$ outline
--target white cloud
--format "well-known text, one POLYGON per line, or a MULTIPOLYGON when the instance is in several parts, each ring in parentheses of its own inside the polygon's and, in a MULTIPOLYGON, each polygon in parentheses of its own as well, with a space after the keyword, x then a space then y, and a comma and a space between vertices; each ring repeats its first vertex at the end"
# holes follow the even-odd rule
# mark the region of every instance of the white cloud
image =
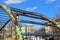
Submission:
POLYGON ((37 6, 35 6, 32 8, 29 7, 25 10, 29 11, 37 9, 37 6))
POLYGON ((29 7, 25 9, 28 11, 31 9, 29 7))
POLYGON ((57 1, 55 0, 46 0, 46 3, 51 3, 57 1))
POLYGON ((16 4, 21 3, 27 0, 6 0, 5 3, 8 4, 16 4))
POLYGON ((37 9, 37 7, 33 7, 33 8, 30 9, 33 10, 37 9))

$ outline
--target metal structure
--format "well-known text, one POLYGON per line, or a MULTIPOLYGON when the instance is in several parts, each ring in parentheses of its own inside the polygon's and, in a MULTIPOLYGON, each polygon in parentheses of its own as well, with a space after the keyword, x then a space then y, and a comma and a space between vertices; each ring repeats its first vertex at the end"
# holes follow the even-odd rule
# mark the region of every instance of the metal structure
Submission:
POLYGON ((31 24, 39 24, 39 25, 45 25, 45 26, 54 26, 60 28, 59 22, 56 22, 55 20, 51 19, 52 18, 46 17, 46 16, 39 13, 36 13, 36 12, 28 12, 28 11, 21 10, 16 8, 8 7, 7 6, 0 4, 0 26, 1 26, 0 31, 6 26, 8 22, 9 23, 12 19, 13 25, 14 25, 15 31, 16 33, 15 34, 17 36, 18 39, 17 40, 23 40, 23 34, 22 34, 21 28, 19 27, 19 24, 18 24, 18 16, 22 15, 21 16, 26 16, 31 18, 40 19, 40 20, 45 20, 45 21, 48 21, 50 24, 47 23, 33 22, 33 21, 29 21, 29 20, 20 20, 20 22, 31 23, 31 24), (2 18, 1 16, 3 16, 2 18), (2 15, 2 14, 4 14, 2 15), (5 13, 4 12, 5 12, 5 13), (4 17, 4 18, 3 18, 4 17), (5 18, 6 17, 6 18, 5 18), (4 19, 4 20, 3 20, 4 19))
POLYGON ((24 33, 24 35, 31 36, 43 36, 50 37, 48 36, 57 37, 55 36, 59 37, 60 35, 60 34, 45 34, 33 33, 24 33))
MULTIPOLYGON (((12 14, 14 13, 10 10, 11 9, 6 6, 1 4, 0 5, 1 9, 2 8, 7 12, 11 19, 14 25, 15 31, 16 29, 15 34, 18 39, 16 40, 23 40, 22 33, 20 30, 22 29, 19 29, 18 23, 17 22, 17 18, 12 14), (17 29, 18 29, 18 30, 17 31, 17 29)), ((4 27, 7 23, 3 26, 4 27)), ((9 21, 8 20, 8 22, 9 22, 9 21)), ((1 29, 2 31, 2 28, 1 29)))

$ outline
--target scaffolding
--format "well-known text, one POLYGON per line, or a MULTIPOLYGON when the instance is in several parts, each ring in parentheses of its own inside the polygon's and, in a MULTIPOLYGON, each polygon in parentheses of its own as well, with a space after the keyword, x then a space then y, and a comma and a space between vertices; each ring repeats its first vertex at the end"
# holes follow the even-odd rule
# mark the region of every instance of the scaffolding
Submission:
MULTIPOLYGON (((5 6, 6 5, 0 4, 0 30, 1 32, 3 28, 4 28, 11 20, 14 28, 15 34, 16 35, 14 35, 16 39, 17 40, 24 40, 23 35, 23 33, 20 26, 19 26, 18 22, 21 22, 28 23, 41 25, 50 26, 58 27, 60 30, 60 27, 59 22, 57 22, 51 18, 48 17, 39 13, 34 12, 30 12, 19 9, 5 6), (45 23, 35 22, 27 20, 22 20, 18 21, 18 16, 21 16, 19 15, 24 16, 37 19, 48 21, 48 23, 45 23), (50 24, 49 25, 49 23, 50 23, 50 24)), ((12 28, 11 27, 11 29, 12 29, 12 28)), ((11 33, 12 35, 12 32, 11 33)))

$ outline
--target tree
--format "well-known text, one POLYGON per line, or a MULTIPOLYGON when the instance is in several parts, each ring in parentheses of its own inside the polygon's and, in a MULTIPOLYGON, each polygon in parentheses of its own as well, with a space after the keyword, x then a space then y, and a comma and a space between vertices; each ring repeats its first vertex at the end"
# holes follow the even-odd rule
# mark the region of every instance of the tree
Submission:
POLYGON ((45 28, 41 28, 37 30, 39 31, 37 32, 45 34, 45 28))
POLYGON ((54 19, 57 21, 60 21, 60 13, 58 13, 56 14, 54 19))
POLYGON ((37 30, 35 30, 35 33, 40 33, 45 34, 45 28, 40 28, 37 30))

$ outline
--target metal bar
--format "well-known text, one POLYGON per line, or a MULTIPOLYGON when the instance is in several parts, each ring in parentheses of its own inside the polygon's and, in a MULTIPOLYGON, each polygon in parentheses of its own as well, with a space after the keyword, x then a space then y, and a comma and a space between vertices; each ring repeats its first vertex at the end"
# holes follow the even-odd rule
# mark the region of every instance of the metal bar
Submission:
MULTIPOLYGON (((19 20, 21 21, 17 21, 20 22, 28 23, 35 24, 41 25, 50 26, 55 26, 51 24, 42 23, 36 22, 25 20, 19 20)), ((5 27, 7 23, 11 21, 11 19, 9 19, 2 27, 0 30, 4 28, 5 27)), ((5 19, 5 21, 6 21, 6 20, 5 19)))
MULTIPOLYGON (((24 14, 28 14, 32 15, 33 14, 35 16, 37 15, 30 12, 22 10, 15 8, 10 7, 11 10, 14 11, 19 15, 21 15, 21 12, 24 16, 24 14)), ((39 16, 36 17, 43 17, 41 15, 39 16)), ((42 18, 41 18, 42 20, 44 19, 42 18)), ((45 20, 46 20, 46 19, 45 18, 45 20)))
POLYGON ((14 8, 10 8, 11 10, 15 10, 16 12, 16 10, 22 13, 24 13, 34 15, 40 17, 42 17, 49 21, 55 25, 56 25, 55 21, 54 21, 50 18, 48 18, 48 17, 38 13, 33 12, 29 12, 18 9, 14 8))
POLYGON ((21 13, 17 13, 16 15, 19 15, 28 17, 38 19, 47 20, 41 17, 39 17, 32 15, 25 14, 21 13))
POLYGON ((9 19, 2 27, 1 29, 0 27, 0 32, 8 23, 8 21, 9 23, 11 19, 9 19))
POLYGON ((6 6, 2 4, 0 4, 0 8, 1 7, 5 10, 12 20, 15 25, 16 23, 15 22, 16 20, 12 12, 9 7, 6 6))
POLYGON ((58 37, 59 36, 60 38, 60 34, 44 34, 32 33, 26 33, 23 35, 32 36, 53 36, 53 37, 57 36, 58 37))
POLYGON ((27 20, 19 20, 21 21, 17 21, 20 22, 28 23, 35 24, 42 25, 49 26, 53 26, 55 25, 43 23, 35 22, 27 20))

